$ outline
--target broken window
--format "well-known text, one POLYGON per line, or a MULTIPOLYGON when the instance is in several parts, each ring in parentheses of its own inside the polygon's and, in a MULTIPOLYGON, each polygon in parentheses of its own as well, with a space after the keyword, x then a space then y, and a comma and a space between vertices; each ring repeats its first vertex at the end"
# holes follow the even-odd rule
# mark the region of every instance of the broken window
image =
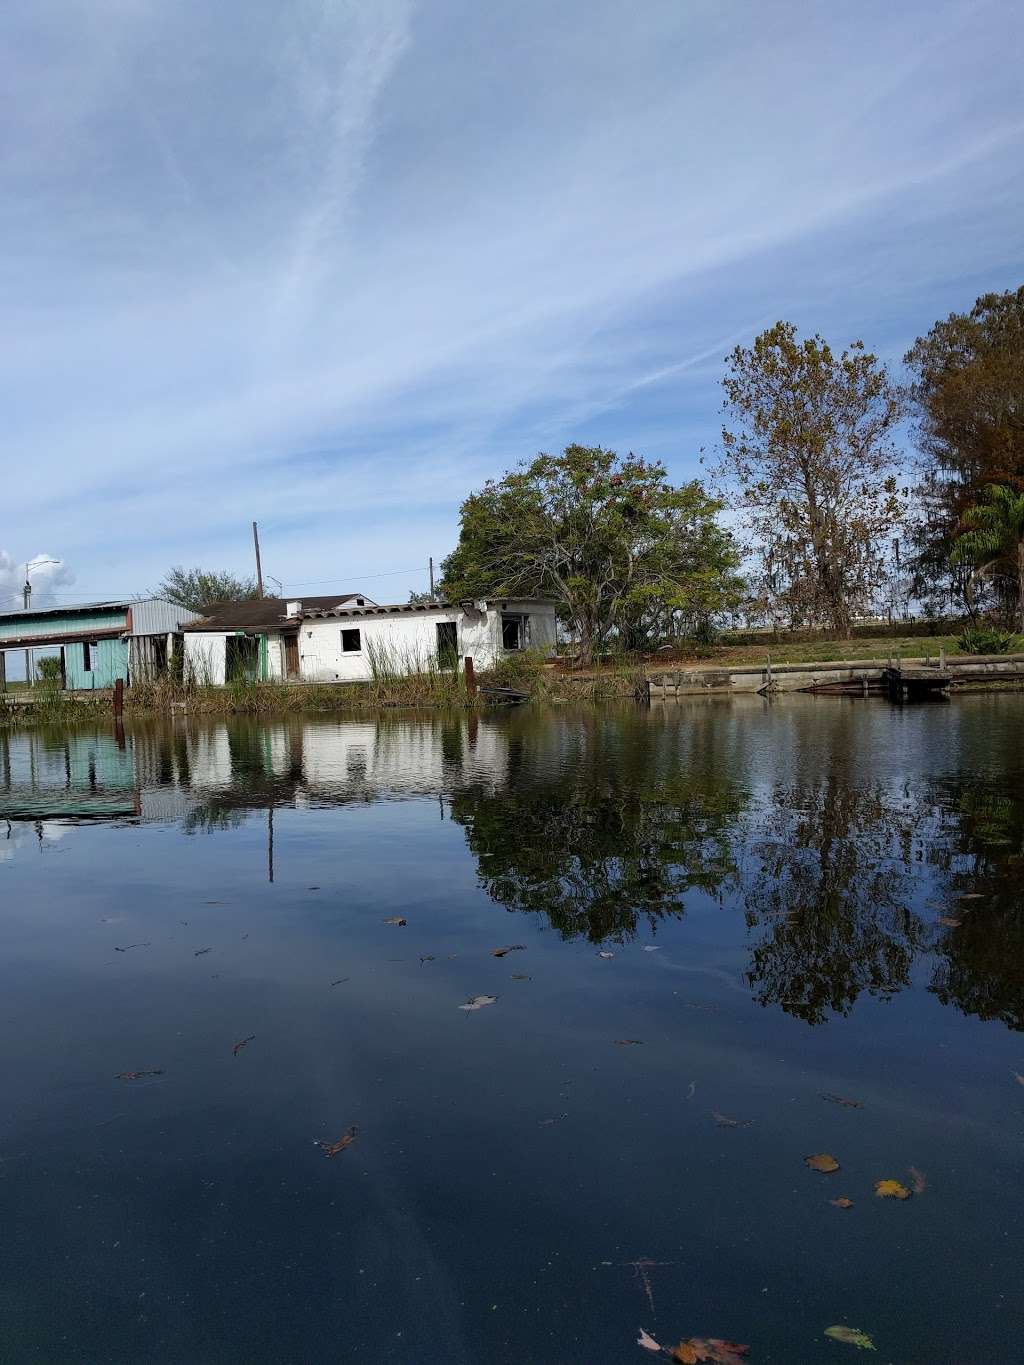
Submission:
POLYGON ((357 628, 350 628, 341 630, 342 653, 356 653, 361 651, 361 631, 357 628))
POLYGON ((441 669, 456 669, 458 664, 458 634, 456 622, 439 622, 436 627, 438 664, 441 669))
POLYGON ((512 614, 502 614, 501 620, 502 638, 502 648, 507 651, 513 651, 522 650, 528 647, 529 639, 528 625, 529 619, 528 615, 512 614))

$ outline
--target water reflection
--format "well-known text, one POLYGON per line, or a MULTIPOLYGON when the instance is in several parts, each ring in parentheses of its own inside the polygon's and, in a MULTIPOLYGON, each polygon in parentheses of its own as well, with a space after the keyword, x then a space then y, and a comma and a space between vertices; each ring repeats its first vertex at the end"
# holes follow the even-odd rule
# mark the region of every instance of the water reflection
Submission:
POLYGON ((189 834, 216 834, 241 827, 256 809, 265 813, 267 878, 274 879, 274 811, 429 798, 462 829, 486 895, 507 910, 543 917, 564 940, 624 943, 696 908, 746 923, 745 982, 754 999, 814 1025, 850 1012, 862 995, 886 999, 912 985, 918 970, 936 999, 977 1017, 1024 1028, 1024 802, 1016 734, 1023 701, 1009 697, 901 713, 885 706, 718 704, 701 701, 677 709, 431 716, 387 715, 340 720, 240 721, 139 728, 128 733, 35 731, 0 735, 0 819, 7 817, 7 853, 14 849, 18 822, 33 821, 37 838, 69 819, 175 824, 189 834))

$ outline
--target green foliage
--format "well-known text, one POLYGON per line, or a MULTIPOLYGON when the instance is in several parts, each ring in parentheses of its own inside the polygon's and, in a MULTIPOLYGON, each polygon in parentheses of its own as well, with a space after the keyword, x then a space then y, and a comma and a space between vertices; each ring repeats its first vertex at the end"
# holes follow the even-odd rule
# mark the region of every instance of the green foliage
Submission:
MULTIPOLYGON (((950 315, 917 340, 905 358, 914 378, 909 391, 918 415, 918 440, 926 461, 919 499, 920 513, 915 530, 919 592, 942 582, 952 563, 955 584, 962 592, 966 579, 962 564, 949 558, 965 509, 977 502, 986 483, 1004 484, 1019 491, 1024 489, 1024 286, 1015 291, 982 295, 968 313, 950 315)), ((998 572, 986 580, 998 592, 998 572)))
POLYGON ((735 604, 739 599, 738 554, 730 536, 715 520, 722 506, 696 481, 676 487, 668 483, 663 465, 598 447, 569 446, 559 455, 542 454, 467 498, 461 508, 460 544, 443 563, 443 588, 448 600, 549 596, 559 602, 585 662, 613 642, 628 649, 642 649, 671 626, 675 616, 710 616, 735 604))
POLYGON ((187 610, 198 612, 209 612, 213 607, 222 603, 255 599, 260 595, 255 580, 251 577, 240 577, 228 571, 207 570, 198 567, 190 569, 175 565, 167 574, 156 590, 157 595, 187 610))
POLYGON ((1024 630, 1024 492, 1003 484, 989 484, 982 489, 978 502, 964 511, 961 521, 961 530, 949 556, 954 564, 969 566, 971 573, 965 585, 965 597, 972 604, 974 583, 988 575, 1000 571, 1015 603, 1017 624, 1024 630))
POLYGON ((957 639, 957 645, 961 652, 969 654, 999 654, 1009 652, 1014 643, 1014 634, 992 627, 980 625, 966 628, 957 639))
POLYGON ((61 662, 59 657, 49 656, 36 661, 36 672, 39 679, 44 682, 56 683, 61 686, 62 680, 61 662))
POLYGON ((897 487, 892 432, 901 414, 900 400, 880 362, 856 341, 838 357, 819 335, 800 342, 792 323, 780 322, 756 338, 752 348, 736 347, 729 358, 723 407, 732 425, 722 429, 722 456, 716 474, 734 494, 761 565, 753 607, 777 624, 802 625, 825 622, 841 636, 849 633, 852 617, 867 610, 886 573, 882 546, 905 512, 905 493, 897 487))

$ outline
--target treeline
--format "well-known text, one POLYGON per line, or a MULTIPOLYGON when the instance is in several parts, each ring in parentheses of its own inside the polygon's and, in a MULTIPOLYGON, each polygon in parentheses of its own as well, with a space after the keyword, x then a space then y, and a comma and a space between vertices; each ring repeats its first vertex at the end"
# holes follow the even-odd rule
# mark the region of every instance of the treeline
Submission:
POLYGON ((793 630, 824 626, 846 637, 857 619, 876 614, 899 618, 916 605, 926 613, 960 612, 1024 631, 1024 289, 981 297, 970 311, 936 323, 903 358, 907 373, 898 380, 858 341, 837 355, 820 335, 801 339, 792 323, 780 322, 726 358, 721 439, 706 480, 672 485, 662 464, 598 447, 570 446, 559 455, 542 454, 469 496, 462 505, 459 544, 443 563, 441 588, 448 599, 549 594, 559 600, 584 662, 606 649, 648 650, 684 634, 706 638, 729 617, 793 630))

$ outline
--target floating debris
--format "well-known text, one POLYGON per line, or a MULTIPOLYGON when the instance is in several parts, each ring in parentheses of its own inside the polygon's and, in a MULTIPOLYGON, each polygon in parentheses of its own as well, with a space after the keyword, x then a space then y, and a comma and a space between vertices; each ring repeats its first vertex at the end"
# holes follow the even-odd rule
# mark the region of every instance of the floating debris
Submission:
POLYGON ((254 1040, 255 1035, 251 1035, 240 1040, 233 1045, 233 1056, 237 1056, 240 1051, 246 1047, 248 1043, 254 1040))
POLYGON ((604 950, 598 952, 598 956, 603 959, 609 960, 614 958, 614 953, 609 951, 602 951, 604 950))
POLYGON ((824 1335, 834 1340, 853 1345, 862 1349, 877 1350, 868 1334, 857 1329, 840 1325, 825 1328, 824 1335))
POLYGON ((719 1127, 734 1128, 739 1128, 752 1126, 753 1120, 736 1120, 726 1116, 718 1111, 711 1111, 711 1116, 719 1127))
POLYGON ((883 1179, 875 1182, 875 1196, 883 1198, 892 1198, 903 1201, 911 1198, 911 1190, 895 1179, 883 1179))
POLYGON ((643 951, 648 952, 660 951, 660 945, 643 945, 643 951))
POLYGON ((193 955, 197 957, 208 953, 213 950, 210 946, 200 950, 196 950, 193 955))
POLYGON ((920 1195, 924 1193, 927 1186, 926 1178, 923 1173, 912 1165, 909 1170, 912 1180, 913 1194, 920 1195))
POLYGON ((617 1039, 613 1040, 615 1045, 624 1046, 642 1045, 643 1040, 631 1038, 627 1038, 623 1039, 617 1039))
POLYGON ((829 1201, 831 1205, 840 1209, 847 1210, 853 1206, 853 1201, 847 1197, 843 1196, 829 1201))
POLYGON ((425 955, 420 955, 419 960, 421 966, 429 962, 433 962, 435 959, 435 955, 429 954, 425 955))
POLYGON ((528 981, 532 979, 530 975, 519 973, 513 973, 511 979, 522 981, 528 981))
POLYGON ((820 1096, 825 1101, 842 1107, 858 1109, 863 1108, 862 1102, 853 1099, 829 1092, 822 1092, 820 1096))
POLYGON ((407 921, 406 918, 399 916, 393 916, 384 919, 383 922, 386 925, 391 925, 403 927, 407 925, 407 921))
POLYGON ((353 1124, 340 1139, 333 1143, 320 1140, 316 1143, 321 1149, 325 1156, 333 1158, 348 1147, 356 1140, 357 1132, 357 1127, 353 1124))
POLYGON ((142 943, 136 943, 114 948, 114 951, 123 953, 136 948, 142 948, 151 946, 151 942, 144 942, 142 943))
POLYGON ((342 978, 331 982, 329 986, 333 987, 339 984, 343 984, 349 982, 352 978, 342 978))
POLYGON ((457 1008, 466 1012, 475 1011, 496 1003, 498 997, 485 995, 480 995, 471 999, 457 1008))
POLYGON ((804 1157, 806 1165, 811 1169, 820 1173, 832 1173, 840 1169, 840 1163, 829 1153, 818 1153, 804 1157))
POLYGON ((129 1071, 118 1073, 115 1078, 124 1081, 135 1081, 150 1077, 161 1076, 165 1073, 163 1069, 149 1069, 151 1070, 129 1071))
POLYGON ((501 958, 513 951, 522 951, 526 949, 526 945, 520 944, 514 944, 493 949, 491 955, 497 958, 501 958))

